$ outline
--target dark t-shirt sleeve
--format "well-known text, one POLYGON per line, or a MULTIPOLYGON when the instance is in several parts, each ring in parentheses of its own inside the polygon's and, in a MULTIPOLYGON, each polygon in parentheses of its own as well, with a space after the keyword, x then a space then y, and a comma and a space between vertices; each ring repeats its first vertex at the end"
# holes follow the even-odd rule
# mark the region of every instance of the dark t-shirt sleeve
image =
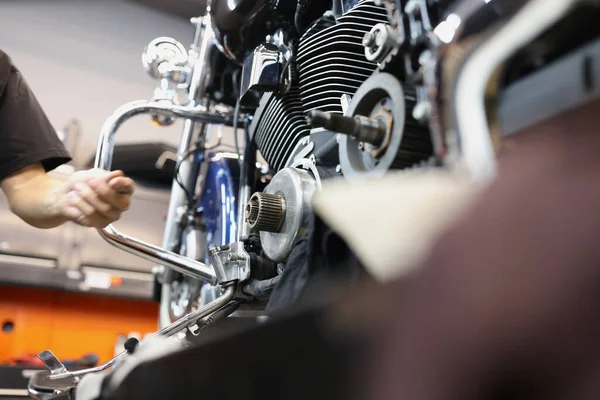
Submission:
POLYGON ((70 156, 22 75, 14 65, 9 56, 0 50, 0 181, 9 175, 23 168, 36 163, 41 163, 47 172, 61 165, 70 161, 70 156))

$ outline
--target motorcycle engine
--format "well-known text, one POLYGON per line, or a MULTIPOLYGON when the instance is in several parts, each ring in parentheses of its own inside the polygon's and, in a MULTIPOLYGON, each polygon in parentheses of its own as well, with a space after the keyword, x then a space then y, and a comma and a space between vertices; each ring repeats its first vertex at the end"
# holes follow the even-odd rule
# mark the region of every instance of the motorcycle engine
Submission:
MULTIPOLYGON (((265 192, 253 194, 246 211, 246 217, 250 227, 259 232, 264 253, 273 261, 284 262, 298 237, 304 232, 312 210, 310 205, 312 194, 321 187, 321 180, 336 177, 360 179, 380 176, 391 169, 410 168, 432 158, 433 150, 428 127, 418 116, 419 90, 416 82, 409 82, 404 58, 397 57, 400 40, 398 29, 393 28, 395 2, 362 0, 342 3, 343 13, 328 12, 308 26, 298 38, 286 41, 283 35, 269 37, 264 45, 257 47, 244 66, 245 85, 242 78, 242 93, 253 88, 261 88, 261 98, 250 128, 251 138, 275 174, 265 192)), ((411 26, 415 38, 418 32, 411 26)))
POLYGON ((361 1, 347 12, 337 19, 332 15, 326 15, 308 28, 294 46, 295 56, 291 66, 292 71, 291 84, 287 93, 269 92, 263 95, 253 123, 252 133, 258 148, 265 159, 273 169, 277 171, 288 165, 295 149, 303 138, 310 135, 311 129, 307 121, 307 113, 312 110, 343 113, 341 99, 343 95, 352 95, 358 88, 377 68, 377 63, 369 61, 364 57, 363 37, 375 24, 387 22, 386 10, 372 1, 361 1))

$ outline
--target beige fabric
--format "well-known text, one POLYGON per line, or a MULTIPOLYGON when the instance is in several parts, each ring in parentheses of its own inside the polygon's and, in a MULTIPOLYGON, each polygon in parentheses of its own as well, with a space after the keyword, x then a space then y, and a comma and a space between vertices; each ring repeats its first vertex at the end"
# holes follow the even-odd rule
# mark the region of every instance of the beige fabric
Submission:
POLYGON ((377 280, 384 282, 404 274, 420 263, 427 254, 431 244, 440 230, 457 217, 478 191, 477 187, 462 177, 442 170, 431 170, 414 173, 394 173, 380 179, 351 184, 341 178, 323 183, 323 191, 316 194, 313 200, 314 209, 350 246, 364 265, 377 280))

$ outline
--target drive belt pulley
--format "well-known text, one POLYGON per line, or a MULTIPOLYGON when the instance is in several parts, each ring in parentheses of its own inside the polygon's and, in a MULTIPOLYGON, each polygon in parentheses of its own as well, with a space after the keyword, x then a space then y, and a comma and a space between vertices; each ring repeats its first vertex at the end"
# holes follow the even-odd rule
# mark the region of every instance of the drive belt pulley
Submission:
POLYGON ((389 73, 377 73, 365 81, 353 96, 345 115, 338 115, 319 112, 312 112, 309 117, 312 127, 320 127, 340 133, 339 150, 341 170, 347 179, 382 176, 388 169, 403 169, 419 163, 429 158, 432 153, 432 145, 428 129, 412 118, 412 111, 416 102, 415 88, 409 87, 405 91, 399 80, 389 73))

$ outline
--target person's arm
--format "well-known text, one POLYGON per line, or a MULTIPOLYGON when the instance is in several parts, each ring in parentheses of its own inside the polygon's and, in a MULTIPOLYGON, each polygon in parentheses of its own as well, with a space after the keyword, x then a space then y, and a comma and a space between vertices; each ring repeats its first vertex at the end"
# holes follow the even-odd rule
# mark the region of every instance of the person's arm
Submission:
POLYGON ((67 221, 72 221, 84 226, 100 228, 104 227, 120 218, 121 213, 129 207, 131 195, 134 187, 133 181, 129 178, 124 177, 122 171, 112 171, 92 170, 76 172, 65 182, 58 180, 47 174, 42 165, 38 163, 24 168, 10 175, 2 181, 0 185, 8 200, 12 211, 27 223, 38 228, 52 228, 60 225, 67 221))
POLYGON ((121 171, 109 172, 95 169, 87 171, 76 172, 65 182, 60 181, 47 174, 47 172, 69 161, 70 157, 36 98, 23 77, 8 55, 0 50, 0 185, 10 204, 11 210, 29 224, 41 228, 49 228, 57 226, 67 221, 72 221, 84 226, 103 227, 119 218, 122 212, 128 208, 133 187, 133 180, 124 177, 121 171))

